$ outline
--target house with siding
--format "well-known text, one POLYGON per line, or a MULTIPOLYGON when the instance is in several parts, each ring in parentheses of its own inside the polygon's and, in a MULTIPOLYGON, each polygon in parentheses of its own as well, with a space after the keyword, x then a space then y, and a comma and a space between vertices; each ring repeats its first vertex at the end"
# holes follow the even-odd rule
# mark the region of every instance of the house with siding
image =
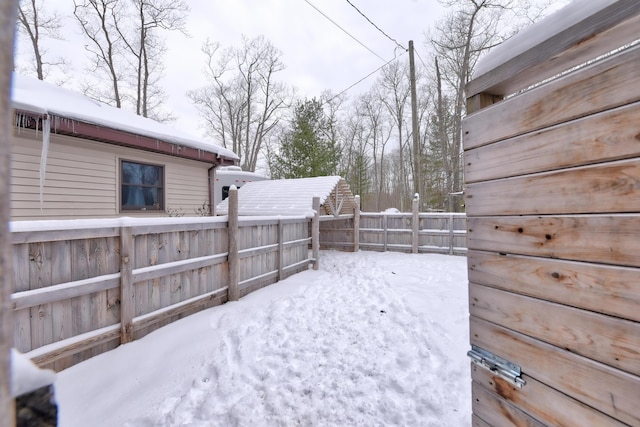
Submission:
POLYGON ((102 218, 128 216, 165 216, 170 215, 193 216, 213 212, 215 171, 218 166, 233 165, 239 160, 236 154, 207 140, 187 135, 169 126, 93 100, 79 93, 28 77, 13 75, 12 106, 15 119, 11 142, 12 150, 11 173, 11 220, 102 218))

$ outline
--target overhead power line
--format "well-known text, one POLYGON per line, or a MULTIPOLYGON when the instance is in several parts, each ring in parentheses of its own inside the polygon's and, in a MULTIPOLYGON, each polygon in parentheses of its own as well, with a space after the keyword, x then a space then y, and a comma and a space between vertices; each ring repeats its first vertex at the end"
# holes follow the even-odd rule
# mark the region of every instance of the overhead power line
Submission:
POLYGON ((375 28, 386 37, 394 43, 395 43, 397 47, 399 47, 405 51, 409 50, 406 48, 395 39, 391 37, 379 27, 361 11, 349 0, 346 0, 348 4, 352 7, 363 17, 375 28))
POLYGON ((348 91, 352 88, 368 78, 376 73, 380 70, 388 65, 394 61, 400 58, 402 55, 395 57, 388 61, 384 64, 377 68, 376 69, 360 79, 343 90, 329 99, 329 100, 325 101, 325 103, 329 103, 330 102, 334 99, 338 97, 348 91))
POLYGON ((347 31, 328 16, 309 1, 305 0, 305 2, 319 13, 351 38, 375 56, 384 62, 387 61, 379 55, 354 36, 347 31))

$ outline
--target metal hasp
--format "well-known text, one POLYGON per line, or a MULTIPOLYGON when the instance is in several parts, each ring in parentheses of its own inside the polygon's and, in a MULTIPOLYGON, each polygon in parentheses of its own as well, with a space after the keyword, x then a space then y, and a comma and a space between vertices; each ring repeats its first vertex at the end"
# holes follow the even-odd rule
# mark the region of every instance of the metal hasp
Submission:
POLYGON ((472 345, 472 349, 466 354, 471 358, 473 363, 484 368, 501 377, 520 388, 527 383, 521 377, 521 367, 513 363, 481 348, 474 345, 472 345))

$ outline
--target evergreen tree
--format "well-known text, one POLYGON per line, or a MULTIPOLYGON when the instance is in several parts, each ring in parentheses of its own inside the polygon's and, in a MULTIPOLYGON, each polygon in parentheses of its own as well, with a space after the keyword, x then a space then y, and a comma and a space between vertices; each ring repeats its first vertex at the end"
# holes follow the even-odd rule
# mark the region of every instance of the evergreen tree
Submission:
POLYGON ((294 115, 287 130, 285 131, 279 151, 270 158, 270 168, 272 178, 297 178, 336 175, 340 156, 339 144, 331 137, 331 121, 327 118, 320 101, 313 99, 298 102, 294 110, 294 115))

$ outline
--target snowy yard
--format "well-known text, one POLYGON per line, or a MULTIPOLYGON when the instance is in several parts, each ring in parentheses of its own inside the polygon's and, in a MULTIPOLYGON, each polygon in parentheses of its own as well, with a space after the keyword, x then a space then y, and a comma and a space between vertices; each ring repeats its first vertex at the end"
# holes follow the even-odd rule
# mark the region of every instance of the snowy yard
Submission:
POLYGON ((354 253, 322 251, 320 271, 306 271, 235 301, 199 313, 156 331, 142 339, 96 357, 59 373, 55 384, 60 426, 384 426, 470 426, 471 412, 468 331, 466 258, 439 255, 362 252, 354 253))

